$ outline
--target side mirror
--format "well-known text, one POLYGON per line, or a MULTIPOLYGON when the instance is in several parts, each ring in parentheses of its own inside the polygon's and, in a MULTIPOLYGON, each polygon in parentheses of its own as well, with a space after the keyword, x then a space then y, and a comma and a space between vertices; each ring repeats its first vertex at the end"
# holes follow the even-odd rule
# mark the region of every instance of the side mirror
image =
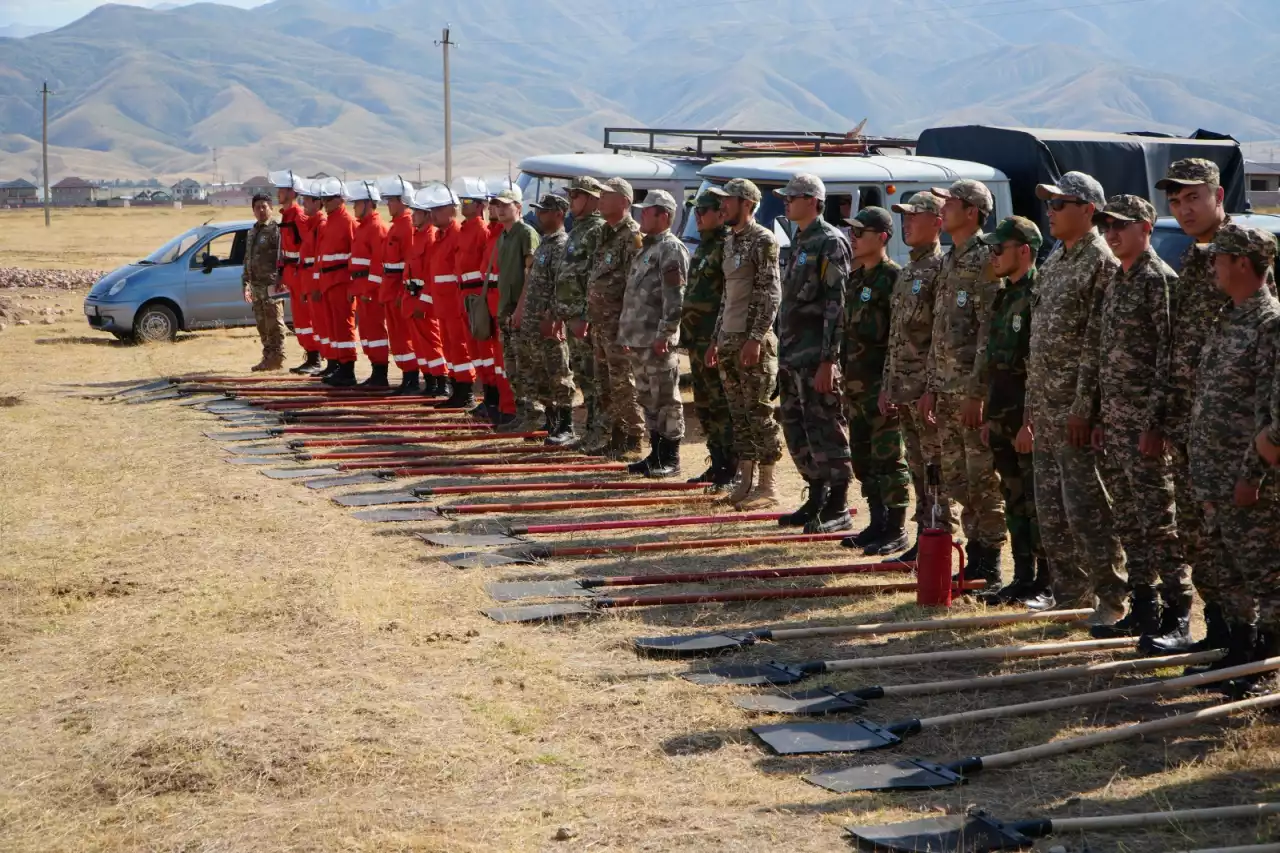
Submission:
POLYGON ((217 258, 207 253, 202 257, 202 272, 207 275, 211 273, 217 264, 217 258))

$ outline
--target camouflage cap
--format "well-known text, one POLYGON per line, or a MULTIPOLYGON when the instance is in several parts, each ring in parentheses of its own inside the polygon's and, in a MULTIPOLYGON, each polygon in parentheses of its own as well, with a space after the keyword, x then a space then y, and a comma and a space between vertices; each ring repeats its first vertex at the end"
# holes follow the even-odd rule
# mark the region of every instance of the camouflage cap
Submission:
POLYGON ((1056 184, 1041 184, 1036 186, 1036 196, 1043 201, 1058 198, 1072 198, 1095 205, 1100 210, 1106 203, 1105 193, 1100 183, 1090 175, 1077 171, 1070 171, 1063 174, 1056 184))
POLYGON ((679 208, 675 200, 668 191, 658 189, 654 189, 649 191, 646 195, 644 201, 634 206, 640 209, 655 207, 663 208, 673 215, 679 208))
POLYGON ((935 215, 940 215, 942 207, 942 198, 930 191, 921 191, 912 194, 907 202, 892 205, 892 211, 901 214, 929 213, 935 215))
POLYGON ((739 178, 729 179, 723 186, 711 186, 707 188, 706 192, 722 197, 736 197, 758 205, 763 197, 759 189, 751 180, 739 178))
POLYGON ((1215 253, 1251 256, 1267 264, 1274 262, 1277 254, 1277 242, 1275 236, 1269 231, 1241 226, 1229 221, 1218 230, 1210 246, 1210 252, 1215 253))
POLYGON ((564 190, 565 196, 574 192, 582 192, 594 197, 598 198, 603 188, 600 182, 592 176, 579 176, 572 179, 569 185, 564 190))
POLYGON ((541 210, 558 211, 565 212, 569 210, 569 201, 563 196, 552 193, 548 193, 543 195, 540 201, 530 206, 536 209, 541 210))
POLYGON ((815 175, 804 173, 793 176, 784 187, 774 190, 775 194, 784 197, 809 196, 823 201, 826 197, 826 190, 825 185, 821 179, 815 175))
POLYGON ((994 200, 988 188, 982 182, 972 179, 959 179, 948 188, 931 188, 930 192, 934 195, 944 199, 953 197, 976 207, 985 214, 989 214, 994 208, 994 200))
POLYGON ((1036 224, 1027 218, 1020 216, 1011 216, 1002 220, 993 232, 986 234, 981 237, 982 242, 988 245, 999 245, 1007 241, 1015 241, 1031 247, 1034 251, 1038 251, 1042 244, 1043 240, 1042 234, 1036 224))
POLYGON ((721 202, 722 197, 727 197, 725 194, 712 192, 709 188, 701 192, 696 198, 694 202, 694 207, 698 209, 703 209, 720 210, 721 202))
POLYGON ((491 201, 504 204, 507 203, 522 203, 523 199, 522 192, 518 186, 513 186, 502 190, 491 196, 491 201))
POLYGON ((1166 176, 1155 184, 1157 190, 1166 191, 1199 184, 1208 184, 1219 185, 1221 180, 1220 168, 1210 160, 1199 158, 1188 158, 1172 162, 1167 171, 1166 176))
POLYGON ((1125 222, 1143 221, 1154 223, 1157 217, 1156 210, 1150 202, 1140 196, 1129 194, 1120 194, 1111 197, 1107 202, 1104 208, 1096 213, 1094 217, 1095 224, 1100 224, 1105 221, 1113 219, 1125 222))
POLYGON ((858 211, 855 216, 844 220, 855 233, 859 234, 865 230, 869 230, 892 235, 894 231, 893 219, 888 210, 874 206, 868 206, 858 211))
POLYGON ((620 177, 614 177, 601 182, 601 193, 613 193, 622 195, 629 201, 634 201, 634 192, 632 186, 624 179, 620 177))

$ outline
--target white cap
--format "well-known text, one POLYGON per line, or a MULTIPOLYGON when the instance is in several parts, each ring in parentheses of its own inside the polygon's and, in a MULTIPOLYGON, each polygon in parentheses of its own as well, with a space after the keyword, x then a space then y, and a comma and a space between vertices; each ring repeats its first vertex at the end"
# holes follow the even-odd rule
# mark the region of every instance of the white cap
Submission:
POLYGON ((342 197, 346 197, 346 188, 341 180, 333 177, 320 179, 314 187, 320 198, 342 197))
POLYGON ((406 204, 410 203, 414 195, 415 191, 412 183, 397 175, 395 176, 379 178, 376 183, 377 188, 382 198, 387 199, 398 197, 402 198, 406 204))
POLYGON ((485 181, 477 177, 460 177, 454 180, 452 188, 458 198, 480 201, 485 201, 489 197, 485 181))
POLYGON ((377 202, 381 201, 381 196, 378 188, 374 181, 362 180, 349 183, 346 187, 347 191, 345 197, 348 201, 370 201, 377 202))
POLYGON ((442 183, 433 183, 423 188, 415 198, 415 202, 425 198, 423 209, 429 210, 449 206, 457 206, 459 202, 457 195, 449 187, 442 183))
POLYGON ((274 187, 281 189, 291 189, 298 194, 304 194, 307 187, 304 179, 290 170, 272 171, 267 177, 274 187))

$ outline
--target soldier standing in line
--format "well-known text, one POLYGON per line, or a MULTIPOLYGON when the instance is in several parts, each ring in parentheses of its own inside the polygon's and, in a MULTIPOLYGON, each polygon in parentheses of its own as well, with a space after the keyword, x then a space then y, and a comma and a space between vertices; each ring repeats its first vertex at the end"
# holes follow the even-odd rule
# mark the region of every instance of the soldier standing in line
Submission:
MULTIPOLYGON (((1255 435, 1268 423, 1270 399, 1280 337, 1280 302, 1267 286, 1267 274, 1278 253, 1273 234, 1229 223, 1217 230, 1210 248, 1219 288, 1231 299, 1216 330, 1210 333, 1200 362, 1188 433, 1191 476, 1196 499, 1202 503, 1207 538, 1226 563, 1220 602, 1230 622, 1227 655, 1209 668, 1216 669, 1280 655, 1280 492, 1274 472, 1269 472, 1255 448, 1255 435)), ((1280 678, 1274 673, 1235 680, 1228 685, 1228 692, 1239 694, 1280 690, 1280 678)))
POLYGON ((598 210, 602 185, 589 175, 573 179, 567 190, 573 222, 567 241, 556 284, 556 298, 550 332, 554 337, 567 340, 575 383, 583 396, 586 413, 585 433, 579 444, 584 447, 595 446, 601 442, 603 434, 602 419, 596 382, 595 353, 589 337, 590 331, 587 315, 588 286, 593 251, 605 222, 598 210))
POLYGON ((602 182, 599 209, 605 222, 593 247, 588 295, 588 314, 595 357, 596 380, 605 427, 601 445, 583 448, 585 453, 615 459, 621 459, 640 450, 644 421, 638 406, 636 386, 631 360, 626 347, 618 343, 618 323, 631 266, 642 245, 640 226, 629 213, 634 194, 631 185, 623 178, 612 178, 602 182))
POLYGON ((882 208, 869 205, 845 221, 851 229, 853 268, 847 285, 843 373, 845 406, 849 423, 853 471, 870 508, 869 526, 857 534, 842 541, 841 545, 863 549, 863 554, 898 553, 908 547, 905 525, 910 477, 896 410, 883 414, 879 404, 890 332, 892 299, 902 268, 887 255, 887 245, 893 234, 893 216, 882 208))
POLYGON ((848 424, 843 412, 839 370, 844 339, 844 306, 852 252, 847 238, 823 217, 827 188, 816 175, 796 174, 784 188, 774 191, 785 199, 788 219, 797 227, 787 268, 783 275, 779 324, 781 417, 783 432, 793 461, 808 485, 808 496, 803 506, 779 519, 779 526, 803 526, 806 533, 832 532, 852 529, 847 500, 851 468, 848 424))
POLYGON ((1177 274, 1152 250, 1150 238, 1157 211, 1147 200, 1135 195, 1116 195, 1094 219, 1121 266, 1106 286, 1101 309, 1095 320, 1100 326, 1098 347, 1087 355, 1097 361, 1101 420, 1094 428, 1094 448, 1101 453, 1099 460, 1103 482, 1112 500, 1116 531, 1126 555, 1130 612, 1113 626, 1098 626, 1092 633, 1099 638, 1158 634, 1161 623, 1161 604, 1178 612, 1189 610, 1193 592, 1190 581, 1190 568, 1183 560, 1175 523, 1175 495, 1171 467, 1166 455, 1147 457, 1140 452, 1140 434, 1159 425, 1170 351, 1169 293, 1177 284, 1177 274))
POLYGON ((708 484, 710 491, 719 491, 731 484, 739 464, 734 451, 730 410, 718 369, 706 363, 707 352, 714 344, 714 335, 725 288, 724 247, 729 232, 721 210, 721 196, 705 190, 695 201, 694 210, 699 236, 698 246, 689 262, 689 278, 681 313, 680 340, 689 355, 695 411, 706 437, 710 466, 688 482, 708 484))
POLYGON ((986 581, 988 591, 1000 586, 1000 555, 1006 535, 1004 508, 991 450, 980 442, 986 392, 975 372, 980 347, 985 346, 990 315, 1000 284, 989 271, 990 248, 983 242, 982 224, 995 205, 989 190, 977 180, 960 179, 947 189, 933 188, 931 192, 942 199, 943 226, 954 242, 945 256, 936 281, 933 336, 926 364, 925 392, 917 407, 924 423, 936 426, 943 492, 938 509, 945 529, 955 535, 954 502, 963 505, 961 520, 967 545, 964 579, 986 581))
POLYGON ((1055 602, 1068 608, 1096 606, 1090 626, 1112 625, 1124 615, 1124 582, 1118 573, 1122 560, 1120 544, 1114 533, 1112 510, 1098 471, 1098 457, 1090 443, 1098 388, 1096 362, 1084 356, 1098 347, 1096 314, 1100 311, 1105 289, 1120 266, 1093 226, 1093 216, 1106 204, 1103 189, 1093 177, 1080 172, 1066 172, 1056 185, 1038 185, 1037 196, 1048 203, 1051 234, 1061 241, 1047 259, 1038 277, 1028 372, 1028 421, 1034 436, 1036 506, 1042 539, 1049 558, 1055 602))
POLYGON ((497 286, 498 294, 497 313, 505 375, 511 385, 516 407, 516 417, 502 426, 502 432, 525 432, 534 428, 543 421, 534 399, 536 389, 532 386, 526 370, 520 365, 519 326, 513 319, 524 292, 525 284, 539 241, 537 231, 522 218, 522 194, 518 187, 513 186, 501 191, 491 202, 495 216, 504 229, 495 246, 496 263, 499 271, 497 286))
POLYGON ((669 230, 679 208, 673 197, 664 190, 651 190, 641 205, 643 244, 630 269, 619 320, 618 344, 629 350, 638 398, 642 405, 651 448, 649 456, 628 466, 628 472, 654 478, 673 476, 680 470, 680 448, 685 426, 679 383, 679 365, 676 348, 680 343, 681 308, 688 275, 689 253, 681 240, 669 230))
POLYGON ((926 364, 933 336, 935 289, 944 257, 940 245, 942 199, 926 190, 910 196, 909 201, 894 205, 892 210, 902 216, 903 241, 910 247, 909 262, 899 275, 892 299, 891 328, 879 405, 882 414, 897 413, 916 499, 914 518, 917 528, 917 541, 898 559, 914 562, 918 551, 918 531, 934 522, 934 497, 925 486, 926 465, 938 463, 940 452, 935 429, 922 419, 915 404, 925 393, 926 364))
POLYGON ((1255 447, 1260 456, 1271 466, 1280 466, 1280 344, 1277 344, 1277 357, 1274 372, 1274 379, 1270 395, 1269 426, 1258 433, 1255 439, 1255 447))
POLYGON ((717 370, 730 408, 734 455, 738 458, 737 483, 733 491, 722 499, 739 510, 760 510, 778 505, 774 468, 782 453, 780 431, 771 397, 778 375, 778 340, 773 329, 781 298, 778 244, 771 230, 755 220, 755 211, 761 200, 760 189, 748 179, 731 179, 721 187, 711 187, 708 192, 721 198, 721 213, 729 232, 723 249, 725 279, 723 297, 706 363, 717 370))
POLYGON ((279 258, 280 246, 280 227, 272 218, 272 205, 269 196, 259 193, 252 198, 252 208, 256 221, 248 233, 242 277, 245 301, 251 304, 262 347, 262 360, 251 368, 254 372, 279 370, 283 367, 284 311, 282 301, 273 297, 273 291, 279 286, 280 278, 279 258))
POLYGON ((1012 583, 993 593, 982 593, 978 598, 989 604, 1028 603, 1050 591, 1049 571, 1040 537, 1035 508, 1033 443, 1032 434, 1025 422, 1027 360, 1029 356, 1032 311, 1037 274, 1035 263, 1043 238, 1037 226, 1029 220, 1015 215, 1002 221, 994 231, 982 239, 990 247, 992 272, 1004 280, 1004 286, 996 295, 986 347, 979 354, 976 369, 987 392, 982 440, 990 447, 1005 501, 1005 514, 1013 553, 1014 577, 1012 583))
POLYGON ((568 345, 562 336, 548 335, 556 297, 556 283, 568 238, 563 226, 570 202, 561 195, 547 194, 532 206, 537 213, 542 238, 533 256, 533 261, 512 320, 513 327, 520 329, 515 339, 521 376, 534 390, 534 396, 543 406, 546 413, 547 445, 563 445, 575 439, 572 416, 575 389, 569 363, 568 345))

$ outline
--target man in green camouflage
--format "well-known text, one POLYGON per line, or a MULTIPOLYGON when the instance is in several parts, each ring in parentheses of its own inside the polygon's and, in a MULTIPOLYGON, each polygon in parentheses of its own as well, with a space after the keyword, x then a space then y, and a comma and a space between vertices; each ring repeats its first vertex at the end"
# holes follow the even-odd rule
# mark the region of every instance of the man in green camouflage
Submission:
POLYGON ((737 460, 733 450, 730 410, 718 370, 707 363, 707 351, 714 343, 715 328, 724 292, 724 245, 730 229, 723 222, 720 195, 704 191, 695 201, 694 212, 700 240, 689 264, 689 279, 682 304, 680 339, 689 356, 695 409, 706 438, 710 464, 706 471, 688 481, 708 484, 712 491, 718 491, 731 483, 737 468, 737 460))
POLYGON ((801 526, 809 533, 831 532, 852 529, 847 496, 852 472, 847 421, 843 413, 839 369, 843 349, 846 287, 850 272, 851 250, 847 238, 823 217, 827 190, 819 177, 804 173, 794 176, 784 188, 774 191, 785 198, 788 219, 797 227, 783 281, 779 325, 781 417, 783 431, 791 457, 808 485, 808 498, 799 509, 778 519, 781 526, 801 526))
POLYGON ((252 371, 273 371, 283 368, 284 312, 282 301, 274 296, 280 280, 279 263, 280 232, 278 223, 272 217, 272 205, 269 197, 264 194, 254 195, 252 206, 256 222, 250 230, 247 239, 242 280, 245 301, 251 304, 262 347, 262 360, 252 367, 252 371))
POLYGON ((1004 282, 994 301, 986 346, 980 350, 975 368, 986 392, 983 432, 984 443, 990 448, 1005 500, 1005 515, 1014 560, 1014 578, 1010 584, 994 592, 980 594, 979 599, 989 604, 1014 604, 1034 600, 1049 588, 1050 578, 1035 511, 1035 484, 1032 434, 1025 421, 1027 361, 1029 357, 1032 309, 1035 300, 1036 260, 1043 239, 1037 225, 1022 216, 1006 217, 983 241, 990 247, 992 273, 1004 282))
POLYGON ((893 219, 888 210, 869 205, 844 222, 851 228, 853 268, 847 284, 843 369, 845 408, 849 421, 853 472, 870 509, 869 525, 859 533, 842 541, 843 546, 863 549, 864 554, 895 553, 906 549, 908 541, 905 524, 910 479, 897 412, 882 413, 879 403, 890 333, 892 298, 902 268, 887 255, 887 245, 893 234, 893 219))
POLYGON ((622 178, 611 178, 602 182, 599 208, 605 222, 591 248, 591 267, 589 275, 588 308, 592 343, 595 354, 596 385, 599 391, 599 405, 604 417, 602 443, 584 449, 586 453, 619 459, 639 451, 644 424, 637 400, 636 383, 630 357, 626 347, 618 343, 619 319, 631 265, 641 248, 642 238, 639 224, 629 215, 634 193, 630 184, 622 178))
POLYGON ((590 340, 587 313, 588 285, 593 248, 604 225, 604 220, 598 211, 601 184, 589 175, 573 179, 567 190, 573 222, 557 277, 555 306, 552 332, 555 337, 567 340, 575 383, 583 395, 586 412, 586 431, 581 441, 582 447, 599 444, 603 433, 598 390, 595 380, 595 354, 590 340))

